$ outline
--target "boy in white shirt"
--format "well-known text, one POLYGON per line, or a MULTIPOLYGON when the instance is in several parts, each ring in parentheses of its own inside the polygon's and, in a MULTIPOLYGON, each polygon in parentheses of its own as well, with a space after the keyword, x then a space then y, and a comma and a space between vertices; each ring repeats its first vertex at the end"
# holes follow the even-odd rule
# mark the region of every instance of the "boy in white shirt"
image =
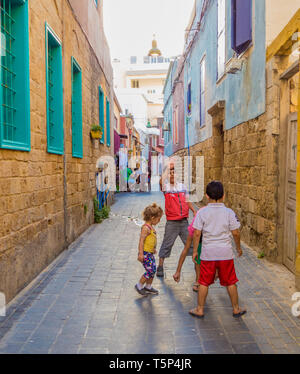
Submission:
POLYGON ((188 312, 194 316, 200 318, 204 318, 204 308, 209 286, 214 283, 216 271, 218 268, 220 283, 222 286, 226 287, 232 303, 234 317, 239 317, 245 314, 247 310, 243 310, 239 307, 237 287, 236 284, 238 280, 236 276, 234 264, 234 257, 232 243, 232 234, 234 239, 239 258, 243 253, 240 244, 240 223, 235 213, 224 205, 223 201, 224 193, 224 189, 221 182, 213 181, 207 185, 206 191, 206 195, 209 201, 208 205, 199 211, 193 225, 195 231, 193 245, 194 243, 193 259, 194 263, 197 256, 197 251, 201 234, 202 232, 202 246, 198 298, 198 307, 188 312))

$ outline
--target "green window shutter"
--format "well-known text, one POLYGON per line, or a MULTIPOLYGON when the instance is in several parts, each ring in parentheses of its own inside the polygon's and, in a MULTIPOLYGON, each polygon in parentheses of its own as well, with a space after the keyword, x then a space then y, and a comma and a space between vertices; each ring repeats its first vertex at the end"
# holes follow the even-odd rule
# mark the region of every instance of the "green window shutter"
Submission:
POLYGON ((46 66, 47 110, 47 147, 49 153, 63 154, 64 150, 63 133, 63 92, 62 69, 62 49, 60 40, 46 23, 46 66))
POLYGON ((106 142, 107 146, 110 146, 110 137, 111 139, 110 132, 110 104, 108 99, 106 97, 106 142))
POLYGON ((72 157, 82 158, 83 156, 82 126, 82 74, 81 69, 79 65, 76 60, 72 56, 72 157))
POLYGON ((99 89, 99 124, 102 128, 102 136, 99 143, 104 144, 104 121, 105 123, 104 116, 104 95, 103 91, 100 86, 99 89))
POLYGON ((1 69, 0 80, 0 147, 13 150, 30 151, 30 91, 29 68, 29 31, 28 0, 3 0, 0 2, 1 22, 1 50, 0 65, 1 69))

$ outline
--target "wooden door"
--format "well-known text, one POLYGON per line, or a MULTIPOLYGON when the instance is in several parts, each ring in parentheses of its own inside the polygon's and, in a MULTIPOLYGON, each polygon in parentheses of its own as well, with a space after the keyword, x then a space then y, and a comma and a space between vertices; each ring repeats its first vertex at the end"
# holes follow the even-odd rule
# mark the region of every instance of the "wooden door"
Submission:
POLYGON ((287 136, 287 161, 286 194, 285 213, 284 254, 283 262, 293 272, 295 272, 295 262, 297 241, 296 236, 296 180, 297 158, 297 113, 293 113, 289 116, 287 136))

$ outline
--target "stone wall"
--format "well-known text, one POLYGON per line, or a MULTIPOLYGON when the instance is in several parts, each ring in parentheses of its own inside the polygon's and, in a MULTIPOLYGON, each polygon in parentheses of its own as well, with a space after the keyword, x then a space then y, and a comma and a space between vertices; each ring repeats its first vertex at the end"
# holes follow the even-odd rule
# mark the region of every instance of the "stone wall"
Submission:
MULTIPOLYGON (((100 66, 99 61, 76 18, 68 2, 63 0, 29 0, 30 66, 31 136, 31 152, 0 150, 0 291, 5 293, 8 302, 50 263, 54 260, 56 256, 93 223, 93 198, 96 194, 95 177, 97 159, 104 154, 113 154, 113 144, 109 148, 90 138, 90 127, 92 123, 99 123, 98 85, 102 86, 105 96, 109 97, 113 114, 112 82, 106 80, 106 75, 100 66), (62 41, 63 55, 64 113, 64 133, 65 151, 63 156, 47 153, 47 146, 45 56, 45 23, 46 21, 62 41), (71 59, 73 55, 82 68, 83 96, 83 159, 72 158, 71 84, 71 59)), ((111 139, 113 139, 113 121, 111 117, 111 139)))

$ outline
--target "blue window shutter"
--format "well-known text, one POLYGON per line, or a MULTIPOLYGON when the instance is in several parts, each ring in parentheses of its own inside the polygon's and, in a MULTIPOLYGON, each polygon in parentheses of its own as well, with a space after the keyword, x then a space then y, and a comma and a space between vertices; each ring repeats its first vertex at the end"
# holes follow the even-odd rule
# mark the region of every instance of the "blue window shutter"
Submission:
POLYGON ((83 158, 83 151, 82 128, 82 75, 81 68, 73 56, 71 60, 72 62, 72 157, 83 158))
POLYGON ((99 143, 104 144, 104 94, 100 86, 99 89, 99 124, 102 128, 102 136, 99 143))
POLYGON ((110 104, 108 99, 106 97, 106 142, 107 146, 110 146, 110 137, 111 139, 110 132, 110 104))
POLYGON ((233 50, 239 54, 246 50, 252 41, 252 0, 232 0, 232 46, 233 50))

